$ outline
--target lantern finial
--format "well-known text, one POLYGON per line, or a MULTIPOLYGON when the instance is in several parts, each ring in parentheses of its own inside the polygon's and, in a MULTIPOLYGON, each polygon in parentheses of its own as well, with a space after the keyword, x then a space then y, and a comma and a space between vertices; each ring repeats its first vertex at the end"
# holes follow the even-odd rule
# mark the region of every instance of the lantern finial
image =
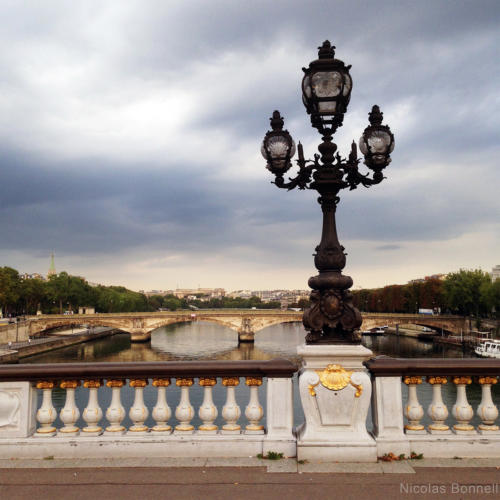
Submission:
POLYGON ((375 104, 372 108, 371 112, 369 114, 369 121, 372 126, 375 125, 381 125, 382 123, 383 118, 383 114, 380 110, 379 106, 375 104))
POLYGON ((280 114, 281 113, 277 110, 276 109, 273 113, 271 119, 270 117, 270 122, 272 130, 274 131, 278 130, 282 130, 284 125, 284 121, 280 114))
POLYGON ((329 40, 325 40, 322 45, 321 47, 318 47, 319 51, 318 50, 318 55, 319 59, 333 59, 335 55, 335 46, 332 46, 329 40))

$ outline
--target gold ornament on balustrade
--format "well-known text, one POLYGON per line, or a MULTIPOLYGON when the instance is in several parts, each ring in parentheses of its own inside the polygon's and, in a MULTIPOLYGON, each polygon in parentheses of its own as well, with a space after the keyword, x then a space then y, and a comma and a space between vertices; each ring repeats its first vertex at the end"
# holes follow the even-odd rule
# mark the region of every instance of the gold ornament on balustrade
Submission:
POLYGON ((199 385, 205 387, 210 386, 214 386, 217 384, 217 380, 216 378, 208 377, 204 377, 199 379, 199 385))
POLYGON ((129 383, 130 387, 139 388, 143 388, 147 386, 148 385, 148 381, 145 379, 130 379, 129 383))
POLYGON ((225 386, 232 386, 232 387, 240 385, 239 384, 239 377, 226 377, 222 379, 222 384, 225 386))
POLYGON ((89 380, 84 380, 83 385, 83 387, 88 388, 98 388, 102 386, 103 384, 103 380, 97 379, 87 379, 89 380))
POLYGON ((188 387, 192 386, 194 382, 193 378, 180 378, 176 380, 176 385, 180 387, 188 387))
POLYGON ((462 376, 460 377, 454 377, 453 380, 454 384, 459 385, 470 385, 472 382, 472 380, 470 376, 462 376))
POLYGON ((80 385, 80 381, 78 380, 64 380, 60 382, 60 388, 65 389, 75 389, 80 385))
POLYGON ((427 378, 427 382, 432 385, 438 385, 436 384, 442 385, 446 384, 448 381, 446 377, 434 376, 428 376, 427 378))
POLYGON ((116 379, 109 379, 111 380, 107 380, 106 385, 107 387, 114 388, 120 388, 124 386, 124 380, 116 379))
POLYGON ((245 382, 247 386, 261 386, 262 384, 262 378, 260 377, 246 377, 246 381, 245 382))
POLYGON ((55 384, 54 385, 54 381, 38 381, 36 384, 36 388, 39 389, 53 389, 55 384))
POLYGON ((168 387, 171 383, 171 382, 170 378, 154 378, 152 382, 152 385, 156 387, 168 387))
POLYGON ((422 377, 420 376, 406 376, 404 379, 404 383, 407 385, 418 385, 422 383, 422 377))
POLYGON ((482 376, 477 379, 477 380, 479 384, 484 385, 488 384, 492 385, 497 384, 497 377, 486 376, 482 376))
POLYGON ((334 391, 342 390, 350 384, 352 386, 356 389, 355 397, 360 397, 364 387, 360 384, 355 384, 351 379, 351 377, 354 372, 345 370, 340 364, 330 364, 323 370, 315 370, 319 377, 319 381, 315 384, 310 384, 308 388, 312 397, 316 396, 316 392, 314 389, 319 383, 329 390, 336 390, 334 391))

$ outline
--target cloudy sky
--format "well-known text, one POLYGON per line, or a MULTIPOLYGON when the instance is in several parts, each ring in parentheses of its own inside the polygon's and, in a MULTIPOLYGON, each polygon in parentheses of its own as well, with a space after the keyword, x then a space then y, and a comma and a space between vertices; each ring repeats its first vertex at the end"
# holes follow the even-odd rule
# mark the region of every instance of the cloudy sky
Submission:
POLYGON ((386 180, 379 186, 344 193, 338 211, 339 237, 349 253, 346 271, 360 287, 381 286, 435 273, 500 264, 500 62, 499 0, 443 1, 298 1, 292 0, 214 1, 1 1, 0 6, 0 173, 0 263, 25 272, 47 272, 50 252, 56 253, 56 267, 94 282, 125 285, 133 289, 165 289, 202 286, 235 289, 306 288, 307 278, 315 273, 311 254, 320 237, 321 215, 314 191, 281 191, 274 186, 259 151, 273 109, 279 109, 292 136, 302 142, 307 156, 312 157, 321 138, 310 126, 300 96, 301 68, 317 57, 317 47, 327 38, 337 47, 336 56, 352 66, 353 88, 349 110, 335 140, 346 155, 351 139, 359 139, 372 104, 379 104, 397 140, 386 180))

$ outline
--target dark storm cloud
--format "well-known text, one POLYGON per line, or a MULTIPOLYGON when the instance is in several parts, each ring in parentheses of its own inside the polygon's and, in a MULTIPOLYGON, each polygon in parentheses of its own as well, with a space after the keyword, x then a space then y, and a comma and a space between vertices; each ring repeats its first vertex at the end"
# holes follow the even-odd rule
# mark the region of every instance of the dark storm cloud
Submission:
POLYGON ((329 37, 337 47, 337 56, 353 66, 354 89, 344 127, 337 134, 343 147, 362 133, 371 104, 379 103, 396 136, 396 146, 385 184, 344 196, 338 211, 339 231, 343 238, 384 242, 373 247, 380 252, 403 250, 402 241, 446 240, 499 223, 497 194, 500 115, 497 111, 500 76, 498 56, 500 4, 496 1, 463 2, 339 1, 294 2, 283 1, 243 3, 230 1, 122 3, 75 2, 70 8, 54 3, 26 7, 6 2, 0 8, 4 24, 0 39, 8 49, 0 57, 0 169, 3 189, 0 198, 0 250, 53 250, 69 255, 165 250, 193 255, 204 253, 268 252, 270 261, 283 254, 292 261, 319 238, 321 223, 314 193, 277 191, 258 152, 272 109, 280 109, 295 140, 302 139, 310 157, 319 141, 310 128, 299 97, 300 68, 316 56, 316 46, 329 37))

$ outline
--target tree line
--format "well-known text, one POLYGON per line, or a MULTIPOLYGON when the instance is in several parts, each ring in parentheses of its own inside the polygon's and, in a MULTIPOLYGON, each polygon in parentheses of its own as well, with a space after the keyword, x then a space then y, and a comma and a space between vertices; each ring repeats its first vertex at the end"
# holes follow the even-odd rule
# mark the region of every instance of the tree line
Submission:
POLYGON ((403 285, 390 285, 382 288, 353 290, 353 301, 356 307, 365 312, 396 313, 416 313, 420 309, 433 309, 446 313, 480 317, 498 317, 500 312, 500 280, 492 281, 490 275, 480 270, 461 270, 457 272, 448 274, 444 280, 430 278, 419 282, 413 282, 403 285))
POLYGON ((248 299, 226 297, 202 301, 200 297, 194 300, 179 299, 173 295, 161 296, 157 295, 148 297, 144 294, 132 291, 122 286, 91 286, 85 279, 62 272, 45 280, 36 278, 32 279, 22 279, 18 271, 10 267, 0 267, 0 305, 4 316, 34 315, 39 310, 46 314, 61 314, 66 311, 77 313, 80 307, 94 307, 97 312, 105 313, 124 312, 139 312, 156 311, 160 309, 172 310, 193 308, 280 308, 280 302, 263 303, 258 297, 252 297, 248 299))
MULTIPOLYGON (((44 313, 61 313, 65 311, 78 312, 78 308, 83 306, 95 307, 96 312, 108 313, 115 312, 138 312, 195 308, 203 309, 232 308, 280 308, 280 302, 263 303, 259 297, 251 297, 247 299, 224 297, 205 300, 200 296, 193 300, 182 299, 172 295, 163 296, 155 295, 149 297, 121 286, 91 286, 85 279, 63 272, 51 277, 46 281, 41 279, 22 279, 17 270, 9 267, 0 267, 0 303, 4 316, 10 315, 35 314, 39 309, 44 313)), ((420 309, 436 309, 444 313, 471 315, 478 317, 500 316, 500 280, 492 281, 488 274, 480 270, 461 270, 447 276, 445 280, 432 279, 400 285, 391 285, 381 288, 356 290, 352 292, 354 305, 363 312, 416 313, 420 309)), ((309 304, 302 299, 299 304, 291 304, 290 307, 304 308, 309 304)))

